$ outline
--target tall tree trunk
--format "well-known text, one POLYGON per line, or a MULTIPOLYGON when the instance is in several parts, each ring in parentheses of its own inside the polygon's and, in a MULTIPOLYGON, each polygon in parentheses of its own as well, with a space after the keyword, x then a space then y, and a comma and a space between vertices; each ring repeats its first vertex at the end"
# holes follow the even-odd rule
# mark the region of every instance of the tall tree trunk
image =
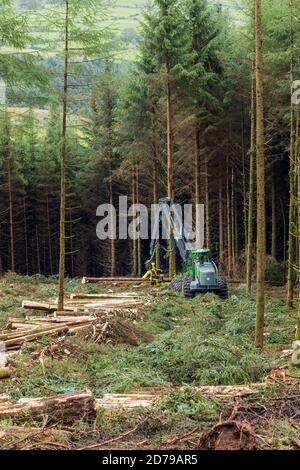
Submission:
POLYGON ((208 164, 207 160, 206 159, 205 162, 205 210, 206 218, 205 216, 206 224, 206 231, 205 229, 206 237, 206 244, 207 248, 211 248, 211 241, 210 232, 211 234, 210 225, 210 207, 209 186, 208 164))
POLYGON ((271 251, 271 255, 275 260, 277 257, 277 226, 276 205, 276 176, 274 164, 272 166, 271 187, 272 209, 272 236, 271 251))
MULTIPOLYGON (((132 268, 133 266, 132 273, 133 277, 137 277, 138 269, 138 263, 137 259, 138 249, 137 242, 135 234, 134 235, 132 242, 132 251, 133 263, 132 268)), ((132 169, 132 204, 136 206, 136 178, 135 165, 133 162, 132 169)))
MULTIPOLYGON (((166 75, 167 73, 166 82, 167 104, 166 122, 167 144, 167 175, 168 197, 173 200, 174 198, 174 177, 173 154, 172 124, 172 108, 171 104, 172 100, 171 84, 170 79, 170 68, 169 59, 167 56, 166 65, 166 75)), ((172 277, 176 270, 176 256, 174 240, 172 230, 170 232, 169 248, 170 252, 169 257, 169 275, 172 277)))
POLYGON ((256 346, 262 349, 264 345, 264 325, 265 303, 265 277, 266 237, 265 204, 265 165, 264 142, 264 119, 263 96, 263 62, 262 37, 261 0, 255 0, 256 39, 256 128, 257 168, 257 277, 256 300, 256 346))
POLYGON ((200 209, 201 199, 201 172, 200 149, 200 140, 199 127, 196 123, 195 132, 195 152, 194 159, 195 193, 195 197, 194 197, 196 208, 196 246, 200 248, 201 238, 201 213, 200 209))
POLYGON ((247 226, 247 206, 246 185, 246 176, 245 153, 245 124, 244 107, 244 103, 242 106, 242 171, 243 193, 243 202, 244 220, 243 218, 244 224, 244 232, 245 242, 245 246, 246 248, 248 243, 247 239, 248 237, 247 226))
POLYGON ((26 271, 27 277, 29 274, 29 266, 28 247, 28 237, 27 222, 26 203, 26 199, 24 196, 23 203, 23 208, 24 226, 24 236, 25 254, 26 271))
POLYGON ((230 208, 231 210, 230 197, 230 188, 229 167, 229 160, 227 155, 226 170, 226 194, 227 216, 226 218, 227 222, 227 248, 228 270, 228 275, 232 277, 232 241, 231 234, 232 236, 231 227, 231 213, 230 208))
POLYGON ((12 171, 11 156, 10 151, 9 149, 8 166, 8 188, 9 210, 9 217, 10 239, 10 270, 15 273, 15 263, 14 242, 14 228, 13 211, 12 190, 12 171))
POLYGON ((41 274, 41 268, 40 253, 39 238, 38 229, 38 225, 36 225, 36 245, 37 263, 37 270, 38 274, 41 274))
MULTIPOLYGON (((290 153, 289 157, 290 163, 290 191, 289 214, 289 223, 288 246, 288 264, 287 287, 287 306, 291 308, 293 304, 294 291, 293 278, 294 250, 295 252, 294 239, 293 231, 294 233, 295 205, 295 189, 294 185, 295 175, 294 145, 295 141, 294 120, 294 107, 291 99, 290 110, 290 153)), ((291 87, 294 80, 294 34, 293 11, 293 0, 290 0, 290 41, 291 49, 290 72, 290 79, 291 87)))
POLYGON ((0 218, 0 275, 2 278, 3 274, 3 269, 2 252, 2 221, 0 218))
POLYGON ((64 308, 64 290, 65 268, 65 220, 66 198, 66 177, 65 173, 66 169, 66 142, 68 101, 68 81, 69 51, 69 0, 65 0, 65 39, 64 62, 64 82, 63 105, 62 130, 60 155, 61 161, 61 190, 60 213, 60 247, 59 270, 59 287, 58 310, 63 312, 64 308))
POLYGON ((235 183, 234 170, 232 167, 231 176, 231 211, 230 209, 231 217, 231 253, 232 265, 233 275, 235 275, 236 267, 235 239, 235 183))
MULTIPOLYGON (((154 133, 153 150, 153 203, 154 205, 158 204, 158 178, 157 161, 156 142, 156 138, 154 133)), ((156 261, 156 269, 160 269, 161 265, 160 260, 160 251, 159 240, 157 240, 156 247, 156 257, 155 255, 156 261)))
POLYGON ((47 220, 47 228, 48 242, 49 262, 50 271, 51 277, 53 274, 53 268, 52 249, 51 229, 50 213, 49 202, 49 193, 47 188, 46 198, 46 202, 47 220))
MULTIPOLYGON (((297 159, 297 183, 298 187, 297 198, 297 232, 298 236, 297 240, 298 248, 298 267, 300 270, 300 159, 299 136, 299 110, 297 110, 297 151, 296 155, 297 159)), ((298 315, 297 324, 296 339, 300 341, 300 282, 299 284, 299 288, 298 309, 298 315)))
MULTIPOLYGON (((115 230, 114 229, 112 235, 111 233, 110 247, 110 251, 111 271, 111 277, 115 277, 116 275, 116 240, 114 234, 115 230)), ((113 190, 112 169, 110 164, 109 173, 109 192, 110 204, 112 207, 114 203, 113 190)))
MULTIPOLYGON (((142 273, 141 254, 141 236, 139 236, 137 242, 137 261, 138 277, 142 277, 142 273)), ((139 180, 139 165, 137 164, 135 169, 136 173, 136 199, 138 205, 140 202, 139 185, 140 187, 139 180)))
POLYGON ((246 272, 246 285, 247 295, 251 295, 252 288, 253 254, 253 230, 254 208, 254 192, 255 170, 255 152, 256 150, 255 139, 255 79, 254 74, 255 70, 255 62, 253 61, 252 79, 251 92, 251 125, 250 148, 250 159, 249 182, 249 196, 248 219, 247 253, 246 272))
POLYGON ((71 204, 70 202, 69 213, 69 225, 70 227, 69 231, 70 237, 70 250, 71 268, 71 273, 72 279, 74 276, 74 255, 73 238, 72 217, 72 209, 71 204))
POLYGON ((219 179, 219 260, 220 266, 223 266, 224 262, 224 246, 225 248, 224 239, 224 222, 223 201, 223 184, 222 169, 220 164, 219 179))

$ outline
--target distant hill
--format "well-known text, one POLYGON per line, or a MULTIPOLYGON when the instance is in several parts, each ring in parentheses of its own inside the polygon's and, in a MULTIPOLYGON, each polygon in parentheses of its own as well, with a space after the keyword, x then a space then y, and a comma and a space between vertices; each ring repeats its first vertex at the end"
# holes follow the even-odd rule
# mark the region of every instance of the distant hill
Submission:
MULTIPOLYGON (((120 59, 129 61, 134 59, 136 55, 137 45, 140 39, 139 27, 143 12, 143 11, 148 4, 151 4, 151 0, 107 0, 107 5, 110 13, 109 18, 120 39, 123 44, 123 52, 121 55, 120 59)), ((63 0, 17 0, 20 9, 23 10, 27 9, 33 6, 40 7, 54 4, 59 5, 63 4, 63 0)), ((238 17, 240 15, 240 11, 238 7, 238 0, 208 0, 210 4, 220 5, 228 9, 232 12, 234 17, 238 17)), ((48 32, 53 35, 54 42, 57 42, 57 38, 54 32, 48 32)))

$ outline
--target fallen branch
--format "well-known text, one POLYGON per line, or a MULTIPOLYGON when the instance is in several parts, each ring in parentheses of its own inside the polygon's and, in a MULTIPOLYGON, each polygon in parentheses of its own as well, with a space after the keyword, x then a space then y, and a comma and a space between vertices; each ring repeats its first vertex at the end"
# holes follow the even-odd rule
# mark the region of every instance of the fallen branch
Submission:
POLYGON ((167 445, 171 445, 179 441, 181 441, 187 438, 196 433, 199 429, 198 426, 191 431, 182 435, 176 437, 170 441, 167 442, 167 445))
POLYGON ((94 449, 105 446, 107 445, 121 440, 129 435, 130 435, 136 432, 143 423, 145 420, 129 431, 115 438, 109 439, 111 440, 104 441, 100 443, 94 444, 78 449, 79 450, 81 451, 82 450, 94 449))

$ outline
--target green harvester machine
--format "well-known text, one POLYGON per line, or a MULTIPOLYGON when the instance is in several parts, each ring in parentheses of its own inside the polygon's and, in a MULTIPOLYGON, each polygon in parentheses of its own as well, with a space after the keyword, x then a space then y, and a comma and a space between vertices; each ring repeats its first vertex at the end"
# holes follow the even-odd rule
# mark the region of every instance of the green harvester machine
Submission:
MULTIPOLYGON (((212 258, 210 249, 206 248, 196 249, 192 243, 186 236, 183 229, 183 225, 176 206, 170 198, 164 198, 159 201, 159 206, 154 224, 153 233, 155 236, 151 242, 151 259, 146 263, 147 269, 151 266, 158 272, 153 262, 155 258, 158 241, 158 236, 161 223, 165 229, 168 230, 168 227, 164 227, 166 223, 170 226, 173 233, 175 242, 182 260, 184 273, 183 279, 174 278, 171 283, 172 287, 176 290, 182 292, 187 299, 191 299, 200 294, 204 294, 209 292, 217 294, 220 298, 224 300, 228 298, 228 288, 226 278, 219 275, 218 267, 212 258)), ((167 250, 159 245, 165 251, 169 254, 167 250)))

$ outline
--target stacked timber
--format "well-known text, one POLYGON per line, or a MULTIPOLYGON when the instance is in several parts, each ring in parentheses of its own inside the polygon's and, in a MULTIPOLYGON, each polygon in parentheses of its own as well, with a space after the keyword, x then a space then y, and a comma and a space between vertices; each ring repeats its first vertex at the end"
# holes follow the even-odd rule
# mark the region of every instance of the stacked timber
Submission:
MULTIPOLYGON (((125 328, 121 320, 116 319, 115 313, 124 311, 128 314, 137 316, 140 310, 147 302, 134 292, 113 293, 109 292, 104 294, 87 294, 83 293, 73 294, 64 302, 64 312, 58 311, 58 301, 48 302, 36 302, 23 300, 22 308, 41 312, 42 316, 27 316, 26 319, 10 319, 5 329, 0 332, 0 342, 6 353, 15 352, 20 350, 24 344, 36 341, 45 336, 56 337, 76 334, 80 332, 86 332, 86 337, 94 339, 98 342, 109 342, 116 332, 125 328)), ((2 371, 4 377, 7 371, 2 371)))
POLYGON ((15 319, 17 320, 10 320, 6 328, 0 334, 0 341, 4 347, 5 352, 16 351, 20 350, 25 343, 35 341, 44 336, 51 336, 55 337, 68 333, 68 327, 64 324, 56 325, 58 324, 46 323, 42 324, 25 320, 15 319))
MULTIPOLYGON (((64 302, 64 312, 58 312, 60 316, 63 313, 67 315, 71 314, 94 313, 109 313, 118 310, 137 310, 146 303, 135 293, 125 293, 121 294, 100 294, 96 295, 80 294, 72 294, 70 298, 64 302)), ((25 309, 47 312, 49 314, 54 313, 58 311, 58 301, 49 303, 41 302, 34 302, 25 300, 21 306, 25 309)))

